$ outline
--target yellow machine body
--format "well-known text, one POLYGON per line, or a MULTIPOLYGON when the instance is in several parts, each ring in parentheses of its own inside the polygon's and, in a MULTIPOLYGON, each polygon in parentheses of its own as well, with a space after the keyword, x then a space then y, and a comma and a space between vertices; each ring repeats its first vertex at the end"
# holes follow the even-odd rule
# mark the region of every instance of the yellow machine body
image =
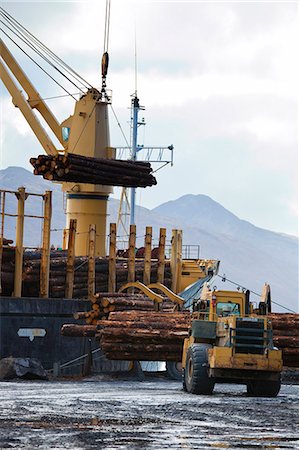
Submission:
POLYGON ((176 291, 181 293, 184 289, 200 279, 205 278, 210 270, 214 272, 218 270, 217 266, 218 262, 217 260, 190 259, 186 260, 183 259, 181 265, 181 269, 178 276, 178 285, 176 291))
MULTIPOLYGON (((216 325, 216 331, 215 344, 212 348, 208 350, 210 374, 215 374, 216 373, 215 369, 244 370, 256 370, 280 372, 282 369, 282 354, 281 350, 273 349, 267 349, 263 354, 237 353, 235 348, 233 346, 229 346, 230 336, 230 330, 236 330, 236 321, 238 316, 230 316, 226 318, 218 318, 216 325)), ((186 366, 186 357, 188 349, 192 344, 199 342, 207 342, 210 338, 198 338, 192 335, 184 340, 182 364, 184 369, 186 366)), ((264 317, 259 319, 264 321, 264 330, 271 331, 268 319, 264 317)), ((252 317, 252 319, 257 318, 257 317, 252 317)))
POLYGON ((279 372, 282 370, 282 355, 280 350, 268 350, 266 355, 258 355, 236 354, 232 348, 214 346, 213 349, 209 350, 209 361, 211 373, 215 373, 214 369, 248 370, 257 370, 279 372))
MULTIPOLYGON (((75 107, 74 114, 64 121, 61 125, 62 130, 66 132, 62 134, 67 137, 67 152, 89 157, 104 158, 115 158, 115 149, 110 147, 108 109, 108 102, 102 99, 101 93, 94 89, 90 89, 86 95, 76 102, 75 107)), ((96 256, 106 256, 106 238, 107 204, 110 192, 113 192, 113 188, 109 186, 75 183, 63 183, 63 189, 66 193, 66 228, 67 230, 71 219, 77 219, 77 228, 75 246, 75 254, 81 256, 88 254, 88 233, 90 224, 95 224, 97 233, 96 240, 96 256)), ((66 238, 64 242, 66 245, 66 238)))
POLYGON ((247 388, 250 395, 267 396, 276 396, 280 387, 280 374, 282 370, 282 352, 273 347, 273 340, 271 323, 266 316, 252 314, 248 294, 243 292, 221 291, 204 291, 202 297, 195 305, 197 311, 192 313, 192 323, 189 332, 189 337, 185 339, 183 349, 182 364, 184 375, 184 385, 187 391, 193 393, 211 393, 215 383, 220 382, 238 383, 247 384, 247 388))

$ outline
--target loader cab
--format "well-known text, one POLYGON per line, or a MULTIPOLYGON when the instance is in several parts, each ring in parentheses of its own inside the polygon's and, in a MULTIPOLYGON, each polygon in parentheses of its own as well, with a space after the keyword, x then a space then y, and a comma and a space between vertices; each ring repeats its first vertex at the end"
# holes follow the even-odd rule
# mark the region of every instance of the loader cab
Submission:
POLYGON ((246 306, 247 302, 247 294, 242 292, 226 291, 222 291, 214 290, 205 293, 205 297, 197 301, 194 305, 193 311, 197 313, 198 319, 203 320, 215 321, 219 317, 225 317, 233 315, 236 316, 243 316, 246 314, 248 314, 246 306))
POLYGON ((216 313, 218 317, 226 317, 232 315, 236 315, 240 316, 241 314, 240 310, 241 310, 240 304, 233 301, 228 300, 227 302, 222 302, 224 301, 217 302, 216 307, 216 313))

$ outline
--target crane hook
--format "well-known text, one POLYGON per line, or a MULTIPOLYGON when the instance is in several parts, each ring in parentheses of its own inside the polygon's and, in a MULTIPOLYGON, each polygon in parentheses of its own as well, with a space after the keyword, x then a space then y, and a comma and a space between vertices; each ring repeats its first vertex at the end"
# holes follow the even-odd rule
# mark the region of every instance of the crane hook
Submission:
POLYGON ((102 92, 105 93, 106 87, 106 78, 108 71, 109 60, 109 56, 108 52, 104 52, 102 58, 101 64, 102 74, 102 92))

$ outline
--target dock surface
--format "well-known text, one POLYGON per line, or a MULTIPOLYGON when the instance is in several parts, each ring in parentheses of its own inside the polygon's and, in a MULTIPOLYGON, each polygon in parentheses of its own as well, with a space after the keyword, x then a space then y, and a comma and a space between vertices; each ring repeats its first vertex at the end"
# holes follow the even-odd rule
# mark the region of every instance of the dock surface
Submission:
POLYGON ((244 386, 224 385, 216 385, 214 394, 210 396, 198 396, 184 393, 179 382, 150 378, 142 382, 128 381, 91 379, 87 381, 39 382, 25 381, 0 383, 1 408, 0 413, 0 449, 107 449, 111 450, 164 449, 254 449, 259 448, 282 449, 299 449, 298 419, 299 415, 299 385, 283 385, 279 397, 270 399, 246 397, 244 386))

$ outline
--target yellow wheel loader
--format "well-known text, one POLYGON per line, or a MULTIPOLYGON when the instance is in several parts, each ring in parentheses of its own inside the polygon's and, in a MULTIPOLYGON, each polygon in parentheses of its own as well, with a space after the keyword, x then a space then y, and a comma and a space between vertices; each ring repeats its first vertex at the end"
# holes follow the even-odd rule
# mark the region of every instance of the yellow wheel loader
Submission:
POLYGON ((274 397, 280 392, 280 378, 282 367, 282 356, 281 351, 273 347, 273 340, 271 323, 264 314, 268 313, 266 302, 261 302, 257 314, 253 314, 249 299, 249 292, 215 291, 206 291, 204 297, 195 304, 193 309, 192 322, 188 337, 184 342, 182 363, 183 371, 183 387, 188 393, 212 395, 215 383, 228 383, 245 384, 247 388, 247 396, 274 397))

